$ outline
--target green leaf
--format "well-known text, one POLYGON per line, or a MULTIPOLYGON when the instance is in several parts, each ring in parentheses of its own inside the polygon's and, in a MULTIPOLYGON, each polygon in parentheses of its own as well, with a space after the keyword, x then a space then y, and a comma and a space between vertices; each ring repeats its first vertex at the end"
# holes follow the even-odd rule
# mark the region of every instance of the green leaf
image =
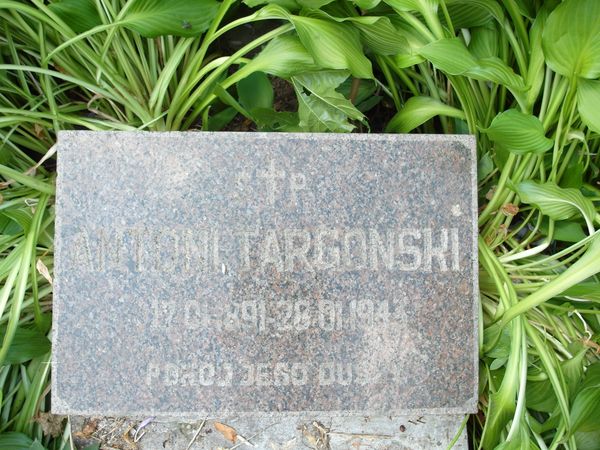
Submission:
POLYGON ((96 444, 92 444, 84 448, 83 450, 99 450, 100 448, 100 444, 98 443, 94 443, 96 444))
POLYGON ((480 80, 487 81, 506 86, 514 93, 520 93, 525 90, 525 85, 523 79, 518 75, 503 61, 496 57, 486 57, 478 60, 477 65, 465 72, 466 76, 480 80))
POLYGON ((165 35, 172 35, 186 37, 196 37, 207 30, 216 16, 220 4, 214 0, 134 0, 124 16, 119 22, 127 28, 135 31, 145 37, 155 37, 165 35))
POLYGON ((43 446, 37 440, 33 440, 28 436, 22 433, 16 432, 6 432, 0 434, 0 449, 21 450, 45 450, 43 446))
MULTIPOLYGON (((478 27, 489 23, 495 17, 502 17, 503 13, 501 8, 494 0, 447 0, 447 8, 453 25, 455 29, 478 27)), ((440 13, 440 18, 445 25, 446 23, 445 17, 440 13)))
POLYGON ((573 154, 568 163, 559 183, 561 187, 570 187, 580 189, 583 185, 583 178, 585 170, 584 164, 579 155, 573 154))
POLYGON ((531 437, 529 431, 529 427, 524 418, 522 418, 518 423, 518 427, 516 432, 510 440, 502 442, 493 449, 495 450, 539 450, 539 448, 531 441, 531 437))
POLYGON ((437 68, 449 75, 463 75, 477 65, 477 60, 471 54, 459 38, 448 38, 433 42, 421 48, 419 53, 433 64, 437 68))
POLYGON ((256 71, 251 74, 237 83, 237 91, 240 104, 247 110, 251 112, 253 109, 260 108, 264 108, 268 109, 273 107, 274 93, 273 88, 268 77, 264 72, 256 71))
POLYGON ((489 368, 492 372, 493 371, 500 369, 500 368, 505 366, 507 361, 507 358, 498 358, 500 359, 495 359, 490 363, 489 368))
MULTIPOLYGON (((50 342, 45 335, 36 328, 26 328, 18 327, 15 333, 8 351, 5 362, 9 364, 19 364, 30 360, 36 357, 44 355, 50 351, 50 342)), ((0 331, 0 341, 3 341, 6 329, 4 326, 0 331)))
POLYGON ((592 80, 579 79, 577 90, 577 98, 579 114, 583 123, 596 133, 600 133, 600 111, 599 107, 600 103, 600 80, 590 81, 592 80))
POLYGON ((538 118, 528 114, 522 113, 514 109, 510 109, 497 115, 492 122, 489 128, 483 130, 495 144, 515 154, 538 153, 542 153, 552 147, 553 141, 545 136, 543 127, 538 118))
POLYGON ((552 384, 546 380, 541 381, 531 381, 526 384, 526 407, 535 411, 551 413, 557 407, 557 399, 552 384))
POLYGON ((301 7, 296 0, 243 0, 243 3, 252 8, 262 5, 271 4, 277 5, 282 7, 290 11, 298 11, 301 7))
POLYGON ((374 78, 371 63, 363 52, 358 30, 349 24, 330 20, 329 16, 321 12, 309 11, 310 16, 301 16, 293 15, 283 8, 276 5, 267 5, 255 14, 256 20, 275 19, 289 20, 295 28, 302 45, 310 54, 313 58, 315 63, 322 68, 348 70, 355 78, 374 78))
POLYGON ((392 23, 389 17, 381 16, 369 16, 347 17, 337 18, 321 11, 311 11, 308 16, 339 22, 340 23, 345 22, 354 25, 360 32, 361 37, 366 46, 376 53, 384 55, 395 55, 399 53, 405 53, 410 51, 408 41, 400 31, 392 23))
POLYGON ((439 0, 384 0, 388 5, 397 10, 402 11, 417 11, 421 12, 426 11, 436 11, 438 7, 439 0))
POLYGON ((272 39, 256 57, 242 69, 250 73, 254 71, 260 71, 283 78, 288 78, 295 74, 319 69, 319 65, 316 65, 313 58, 300 41, 298 37, 291 35, 283 35, 272 39))
POLYGON ((209 117, 203 127, 203 131, 220 131, 224 128, 235 118, 238 113, 236 109, 230 106, 229 106, 209 117))
POLYGON ((538 13, 529 32, 530 36, 530 49, 529 65, 526 80, 527 91, 526 96, 526 105, 534 105, 537 100, 545 79, 545 74, 546 68, 542 45, 542 33, 546 23, 548 13, 546 9, 542 8, 538 13))
POLYGON ((353 3, 357 6, 362 10, 365 11, 365 10, 369 10, 376 7, 382 1, 380 0, 353 0, 353 3))
POLYGON ((399 53, 405 53, 409 51, 408 47, 409 45, 407 40, 399 30, 395 28, 388 17, 360 16, 362 17, 349 17, 342 20, 350 22, 358 29, 365 45, 378 54, 385 55, 395 55, 399 53))
POLYGON ((458 109, 447 105, 431 97, 419 96, 417 97, 412 97, 408 100, 400 111, 391 119, 386 128, 386 132, 408 133, 432 118, 436 116, 441 115, 463 119, 465 118, 464 113, 458 109))
POLYGON ((596 282, 583 282, 571 287, 562 293, 562 296, 567 297, 571 297, 584 300, 600 302, 600 283, 596 282))
POLYGON ((543 214, 548 216, 554 220, 565 220, 578 215, 582 215, 585 219, 589 227, 593 228, 591 224, 596 213, 593 202, 585 197, 579 190, 572 188, 561 188, 553 182, 547 182, 543 184, 539 184, 534 181, 528 180, 517 184, 516 191, 523 202, 528 204, 532 204, 538 208, 543 214))
POLYGON ((371 63, 363 53, 358 31, 349 24, 325 20, 312 17, 290 16, 290 20, 293 24, 303 45, 313 57, 316 63, 322 67, 333 69, 347 69, 355 78, 374 78, 371 63))
POLYGON ((32 188, 41 192, 53 195, 55 191, 54 186, 50 185, 43 181, 33 176, 27 175, 19 171, 3 165, 0 165, 0 175, 7 179, 12 179, 19 183, 32 188))
POLYGON ((503 10, 498 1, 494 0, 447 0, 448 9, 455 29, 464 27, 469 28, 476 25, 475 19, 482 16, 481 15, 482 10, 490 17, 501 23, 503 22, 504 16, 503 10), (462 14, 461 16, 453 16, 453 11, 456 15, 456 9, 460 10, 462 14))
POLYGON ((497 341, 492 348, 485 353, 485 356, 490 358, 497 359, 506 359, 510 356, 511 348, 511 334, 512 330, 508 327, 506 327, 501 330, 497 341))
POLYGON ((321 7, 333 2, 335 0, 296 0, 302 7, 310 9, 317 9, 321 8, 321 7))
POLYGON ((252 115, 258 127, 261 131, 277 131, 296 132, 303 131, 299 126, 299 120, 297 112, 279 112, 269 109, 258 108, 258 109, 253 110, 252 115))
POLYGON ((29 210, 21 208, 11 208, 13 209, 8 209, 1 212, 0 215, 4 216, 10 219, 20 226, 20 231, 28 232, 30 228, 32 221, 33 217, 33 213, 29 210))
POLYGON ((571 427, 571 432, 579 431, 582 432, 594 432, 600 430, 600 363, 595 363, 588 367, 584 381, 579 392, 576 396, 572 406, 570 415, 571 427))
POLYGON ((569 398, 573 396, 580 386, 586 359, 585 358, 589 348, 579 343, 572 343, 569 347, 570 352, 575 355, 574 356, 560 363, 566 385, 568 389, 569 398))
POLYGON ((96 8, 96 2, 93 0, 63 0, 48 4, 49 9, 59 17, 74 31, 79 34, 83 33, 97 26, 103 24, 96 8))
MULTIPOLYGON (((554 231, 552 238, 557 241, 575 243, 586 238, 586 235, 579 223, 570 221, 558 221, 554 223, 554 231)), ((540 231, 547 236, 549 231, 549 222, 547 218, 540 224, 540 231)))
POLYGON ((543 48, 547 63, 550 68, 560 74, 569 77, 576 76, 591 79, 600 77, 600 25, 600 2, 596 0, 565 0, 549 15, 543 34, 543 48))
POLYGON ((492 23, 492 26, 478 27, 471 29, 471 39, 468 46, 469 52, 478 58, 484 58, 496 56, 498 55, 499 38, 497 28, 492 23))
POLYGON ((450 75, 462 75, 479 80, 488 81, 508 87, 518 100, 521 100, 525 90, 525 85, 521 77, 515 73, 505 62, 496 57, 489 57, 480 59, 476 59, 469 51, 462 41, 458 38, 446 38, 431 43, 421 48, 418 52, 433 64, 437 68, 450 75))
POLYGON ((308 131, 321 132, 325 131, 340 132, 350 132, 354 127, 348 120, 364 120, 364 115, 346 98, 335 90, 348 76, 348 72, 330 71, 320 71, 322 72, 306 73, 291 78, 299 100, 299 110, 300 126, 308 131))
POLYGON ((576 445, 577 450, 598 450, 598 444, 600 441, 600 430, 595 431, 587 433, 581 432, 577 432, 574 434, 576 445))
POLYGON ((488 151, 478 160, 477 177, 477 181, 479 182, 486 178, 494 169, 494 165, 493 160, 488 151))

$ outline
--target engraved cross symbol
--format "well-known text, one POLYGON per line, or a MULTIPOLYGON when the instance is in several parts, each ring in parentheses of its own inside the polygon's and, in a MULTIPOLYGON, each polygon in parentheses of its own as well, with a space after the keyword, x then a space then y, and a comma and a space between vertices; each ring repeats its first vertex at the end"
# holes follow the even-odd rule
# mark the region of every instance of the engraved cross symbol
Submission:
POLYGON ((285 179, 285 171, 278 171, 275 166, 275 161, 271 159, 268 170, 259 172, 257 176, 265 179, 268 187, 268 191, 269 201, 272 206, 275 202, 275 195, 277 187, 276 183, 277 179, 285 179))

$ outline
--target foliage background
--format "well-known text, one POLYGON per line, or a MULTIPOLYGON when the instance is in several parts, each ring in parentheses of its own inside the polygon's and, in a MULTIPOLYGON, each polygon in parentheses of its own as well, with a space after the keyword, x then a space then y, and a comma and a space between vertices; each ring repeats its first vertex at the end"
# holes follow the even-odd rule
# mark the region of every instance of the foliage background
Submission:
POLYGON ((329 0, 128 0, 0 0, 0 173, 2 177, 0 213, 0 448, 70 449, 69 424, 61 433, 44 434, 41 421, 48 409, 52 278, 54 165, 51 147, 58 129, 125 130, 239 130, 337 132, 403 132, 472 133, 478 136, 480 211, 481 362, 480 413, 470 418, 469 433, 474 447, 510 449, 600 449, 599 279, 600 265, 598 157, 600 126, 600 2, 591 0, 329 0))

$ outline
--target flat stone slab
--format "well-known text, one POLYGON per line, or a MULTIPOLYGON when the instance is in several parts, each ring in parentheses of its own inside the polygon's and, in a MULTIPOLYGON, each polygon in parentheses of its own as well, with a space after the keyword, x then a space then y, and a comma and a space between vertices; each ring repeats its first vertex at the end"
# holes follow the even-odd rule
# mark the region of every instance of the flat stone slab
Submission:
POLYGON ((354 449, 385 450, 446 450, 454 441, 453 450, 468 450, 466 428, 462 428, 464 416, 445 415, 441 416, 369 417, 339 417, 333 416, 286 418, 269 417, 247 418, 236 417, 210 418, 174 422, 158 418, 146 418, 142 419, 74 416, 70 418, 73 441, 78 449, 99 442, 102 448, 129 448, 134 440, 138 450, 211 450, 232 448, 278 450, 312 449, 319 450, 354 449))
POLYGON ((477 276, 475 162, 474 138, 466 136, 338 135, 237 133, 141 133, 59 132, 53 341, 52 408, 57 413, 113 415, 292 417, 301 413, 341 416, 387 416, 476 412, 477 401, 477 276))

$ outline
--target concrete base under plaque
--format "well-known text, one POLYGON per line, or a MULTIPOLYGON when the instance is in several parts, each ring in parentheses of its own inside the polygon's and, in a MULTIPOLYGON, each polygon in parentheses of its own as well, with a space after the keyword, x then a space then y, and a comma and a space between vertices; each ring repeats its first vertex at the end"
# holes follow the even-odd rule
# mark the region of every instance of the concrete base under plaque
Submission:
MULTIPOLYGON (((221 419, 191 420, 174 422, 172 418, 156 418, 144 426, 145 419, 117 418, 86 418, 77 415, 71 418, 72 430, 75 442, 83 445, 100 441, 108 447, 131 444, 135 440, 138 450, 179 449, 193 450, 206 449, 254 448, 269 450, 313 449, 317 450, 356 449, 387 450, 416 450, 447 449, 458 433, 465 417, 461 415, 444 415, 377 417, 356 417, 330 416, 315 417, 281 414, 274 414, 270 417, 229 417, 221 419), (235 442, 229 440, 233 435, 237 435, 235 442), (141 423, 143 428, 136 432, 141 423)), ((458 450, 468 450, 466 428, 462 432, 452 448, 458 450)))

